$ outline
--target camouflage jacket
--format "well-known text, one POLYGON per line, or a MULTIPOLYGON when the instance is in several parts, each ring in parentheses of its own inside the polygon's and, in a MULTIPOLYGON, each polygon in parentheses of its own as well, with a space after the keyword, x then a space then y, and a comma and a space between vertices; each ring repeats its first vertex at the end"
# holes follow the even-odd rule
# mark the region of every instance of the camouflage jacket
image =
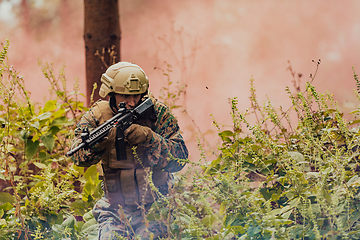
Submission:
MULTIPOLYGON (((181 159, 187 159, 188 153, 185 143, 181 135, 177 120, 172 114, 169 108, 164 104, 154 98, 154 108, 156 116, 156 121, 151 140, 145 145, 147 158, 150 160, 150 165, 153 167, 158 167, 168 172, 175 172, 179 171, 184 167, 184 163, 178 160, 181 159)), ((98 163, 101 159, 102 152, 97 151, 96 145, 88 149, 82 149, 77 152, 71 157, 74 163, 78 166, 86 167, 98 163)), ((95 119, 92 107, 88 112, 83 115, 75 130, 75 137, 72 142, 72 149, 81 143, 80 135, 86 126, 91 131, 98 126, 98 121, 95 119)))

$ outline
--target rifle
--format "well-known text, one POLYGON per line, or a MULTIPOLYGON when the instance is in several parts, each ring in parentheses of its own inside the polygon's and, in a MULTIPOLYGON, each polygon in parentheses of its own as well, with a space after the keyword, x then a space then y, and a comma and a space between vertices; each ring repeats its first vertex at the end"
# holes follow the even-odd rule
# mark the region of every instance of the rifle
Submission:
POLYGON ((139 118, 144 116, 153 106, 152 99, 148 98, 140 104, 134 109, 126 109, 125 104, 120 102, 118 113, 113 117, 102 124, 92 131, 90 133, 87 127, 81 135, 82 142, 78 146, 71 150, 65 154, 69 157, 81 149, 87 149, 93 146, 97 143, 101 141, 104 137, 108 136, 109 132, 113 127, 117 127, 116 134, 116 144, 115 142, 117 156, 117 160, 123 160, 127 159, 126 152, 124 137, 124 132, 133 122, 139 118))

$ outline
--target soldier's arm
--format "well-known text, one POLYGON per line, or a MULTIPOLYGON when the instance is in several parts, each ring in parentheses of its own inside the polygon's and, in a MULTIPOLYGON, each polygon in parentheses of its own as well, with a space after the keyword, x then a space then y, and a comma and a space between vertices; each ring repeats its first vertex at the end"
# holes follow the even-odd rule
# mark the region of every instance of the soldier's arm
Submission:
POLYGON ((179 161, 179 159, 186 160, 188 156, 188 151, 182 136, 181 137, 180 131, 177 120, 172 114, 167 106, 162 103, 158 102, 155 107, 155 111, 157 116, 157 120, 155 124, 155 130, 149 140, 145 145, 147 149, 148 158, 154 167, 160 167, 169 172, 174 172, 179 171, 185 166, 184 161, 179 161))
MULTIPOLYGON (((101 156, 103 152, 103 149, 98 149, 97 144, 92 147, 87 149, 81 149, 72 155, 71 158, 76 166, 87 167, 97 163, 101 160, 101 156)), ((82 116, 75 130, 75 137, 72 141, 71 148, 72 149, 76 147, 82 142, 81 137, 80 138, 82 132, 83 134, 85 127, 86 129, 87 127, 90 132, 95 128, 96 128, 98 124, 97 123, 93 113, 92 110, 90 110, 82 116)))

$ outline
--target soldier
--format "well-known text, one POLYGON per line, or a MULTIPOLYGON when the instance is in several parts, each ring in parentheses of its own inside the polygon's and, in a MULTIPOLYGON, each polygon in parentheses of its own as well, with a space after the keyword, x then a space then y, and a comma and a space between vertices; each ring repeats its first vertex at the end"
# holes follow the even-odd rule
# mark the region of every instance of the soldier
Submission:
POLYGON ((188 158, 188 152, 178 126, 177 119, 173 116, 168 107, 153 97, 148 89, 149 81, 143 70, 137 65, 126 62, 119 62, 109 67, 100 79, 102 83, 99 94, 102 98, 108 97, 108 101, 100 100, 94 103, 90 110, 82 116, 75 131, 75 136, 71 148, 75 148, 81 141, 80 135, 86 127, 91 131, 112 117, 117 113, 119 103, 125 103, 127 109, 132 109, 147 98, 151 99, 154 105, 152 114, 144 118, 139 119, 124 131, 126 146, 126 160, 117 160, 115 144, 116 134, 116 128, 112 129, 104 140, 89 149, 81 149, 73 155, 72 159, 77 166, 88 167, 101 161, 103 181, 104 196, 94 205, 93 214, 99 224, 99 239, 116 239, 120 236, 130 240, 136 235, 144 239, 157 238, 166 235, 167 230, 164 224, 154 221, 145 226, 144 216, 157 196, 151 191, 148 181, 148 170, 152 170, 152 182, 164 196, 168 193, 168 188, 172 186, 172 173, 181 170, 185 165, 176 159, 184 159, 188 158))

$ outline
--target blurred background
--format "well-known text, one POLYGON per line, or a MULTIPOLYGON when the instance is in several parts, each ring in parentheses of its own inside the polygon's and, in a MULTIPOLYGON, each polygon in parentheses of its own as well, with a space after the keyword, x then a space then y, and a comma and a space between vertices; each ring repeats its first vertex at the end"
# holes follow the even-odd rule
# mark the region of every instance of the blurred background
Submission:
MULTIPOLYGON (((310 80, 310 74, 314 74, 317 68, 316 63, 321 60, 313 85, 322 93, 328 91, 334 95, 340 109, 347 113, 358 107, 358 101, 354 92, 356 85, 353 75, 352 67, 360 74, 360 64, 357 58, 360 54, 360 2, 355 0, 340 1, 330 0, 307 1, 263 0, 194 0, 171 1, 151 0, 119 0, 121 32, 121 60, 136 63, 144 69, 150 80, 150 89, 157 97, 161 96, 161 89, 167 85, 167 77, 162 73, 171 70, 170 75, 172 91, 177 91, 178 87, 186 84, 185 91, 177 103, 183 107, 174 111, 179 120, 183 135, 189 147, 193 161, 198 157, 197 136, 204 143, 203 135, 212 148, 216 149, 218 142, 217 131, 213 124, 213 118, 226 127, 231 125, 229 98, 238 97, 240 111, 250 107, 250 81, 253 77, 259 103, 264 104, 269 100, 274 107, 283 106, 284 110, 292 106, 285 89, 287 85, 295 92, 291 67, 296 79, 301 74, 300 89, 304 90, 305 82, 310 80)), ((62 64, 66 65, 65 72, 70 92, 77 77, 80 82, 80 90, 85 93, 85 54, 83 33, 84 19, 84 6, 82 0, 0 0, 0 42, 4 43, 7 38, 11 41, 8 54, 9 62, 24 77, 27 89, 31 92, 31 100, 42 103, 49 98, 48 82, 43 76, 37 61, 52 62, 57 75, 62 64)), ((210 153, 210 148, 205 143, 205 150, 210 153)))

